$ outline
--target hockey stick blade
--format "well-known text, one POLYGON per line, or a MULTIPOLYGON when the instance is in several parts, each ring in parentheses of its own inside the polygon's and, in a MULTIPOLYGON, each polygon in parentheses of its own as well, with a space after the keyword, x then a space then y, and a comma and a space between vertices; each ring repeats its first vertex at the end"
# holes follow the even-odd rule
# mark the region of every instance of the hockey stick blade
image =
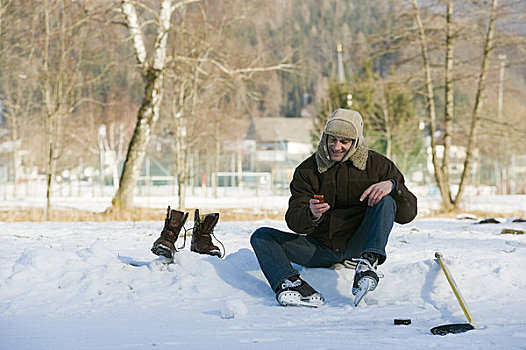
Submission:
POLYGON ((463 323, 465 324, 448 324, 435 327, 430 330, 433 335, 438 335, 443 336, 448 334, 452 334, 463 333, 474 329, 476 328, 472 325, 468 323, 463 323))

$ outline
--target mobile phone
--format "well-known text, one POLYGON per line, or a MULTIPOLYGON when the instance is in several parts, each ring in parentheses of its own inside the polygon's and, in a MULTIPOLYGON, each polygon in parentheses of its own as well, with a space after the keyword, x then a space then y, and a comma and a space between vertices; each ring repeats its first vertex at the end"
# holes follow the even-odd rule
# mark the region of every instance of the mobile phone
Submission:
POLYGON ((315 197, 313 198, 319 200, 320 203, 325 203, 324 199, 324 195, 316 195, 312 196, 315 197))

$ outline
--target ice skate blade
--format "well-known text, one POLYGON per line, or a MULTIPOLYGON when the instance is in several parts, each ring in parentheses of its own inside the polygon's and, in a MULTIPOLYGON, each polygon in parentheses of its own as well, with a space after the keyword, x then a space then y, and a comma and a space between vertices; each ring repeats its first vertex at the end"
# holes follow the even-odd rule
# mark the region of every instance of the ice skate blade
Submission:
POLYGON ((278 301, 282 306, 302 306, 316 308, 321 306, 324 302, 323 298, 320 293, 316 293, 306 298, 302 298, 300 293, 295 291, 286 291, 279 294, 278 301))
POLYGON ((377 284, 375 280, 371 278, 366 276, 358 281, 358 288, 352 291, 354 296, 355 294, 354 305, 356 308, 363 298, 367 295, 369 291, 373 291, 376 288, 377 284))
POLYGON ((367 291, 372 291, 376 289, 377 285, 378 284, 376 280, 369 276, 363 276, 358 282, 358 288, 353 287, 352 292, 353 295, 355 295, 362 289, 367 289, 367 291))

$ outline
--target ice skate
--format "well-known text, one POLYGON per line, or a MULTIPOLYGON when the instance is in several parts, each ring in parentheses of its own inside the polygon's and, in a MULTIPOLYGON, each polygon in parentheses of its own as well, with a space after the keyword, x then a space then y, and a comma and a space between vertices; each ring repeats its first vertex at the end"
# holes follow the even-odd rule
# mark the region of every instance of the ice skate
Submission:
POLYGON ((361 301, 370 291, 374 291, 377 286, 379 281, 379 277, 376 270, 378 260, 376 255, 372 253, 364 253, 361 258, 353 259, 357 263, 352 290, 352 293, 355 297, 354 302, 354 306, 357 306, 361 301))
POLYGON ((314 289, 306 282, 302 280, 299 276, 292 276, 281 283, 276 292, 276 298, 279 304, 283 306, 298 306, 317 307, 321 306, 324 302, 322 295, 314 289))

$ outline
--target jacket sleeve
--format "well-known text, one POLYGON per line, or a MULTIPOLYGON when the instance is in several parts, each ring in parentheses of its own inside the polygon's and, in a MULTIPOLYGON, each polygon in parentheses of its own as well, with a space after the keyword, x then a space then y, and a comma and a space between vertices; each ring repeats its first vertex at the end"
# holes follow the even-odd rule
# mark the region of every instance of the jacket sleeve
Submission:
POLYGON ((309 207, 309 200, 313 197, 314 191, 314 187, 306 171, 296 167, 290 186, 291 197, 290 197, 287 211, 285 215, 285 219, 289 229, 300 234, 310 234, 315 230, 318 225, 314 220, 309 207))
POLYGON ((396 188, 391 193, 397 205, 397 211, 395 216, 395 220, 397 223, 404 224, 411 222, 415 218, 417 214, 417 199, 415 195, 405 186, 402 182, 401 184, 397 184, 396 188))
POLYGON ((402 224, 411 222, 417 216, 417 197, 406 187, 404 177, 394 163, 388 160, 389 163, 387 175, 387 179, 393 179, 396 181, 396 185, 390 193, 397 205, 397 210, 395 216, 395 222, 402 224))

